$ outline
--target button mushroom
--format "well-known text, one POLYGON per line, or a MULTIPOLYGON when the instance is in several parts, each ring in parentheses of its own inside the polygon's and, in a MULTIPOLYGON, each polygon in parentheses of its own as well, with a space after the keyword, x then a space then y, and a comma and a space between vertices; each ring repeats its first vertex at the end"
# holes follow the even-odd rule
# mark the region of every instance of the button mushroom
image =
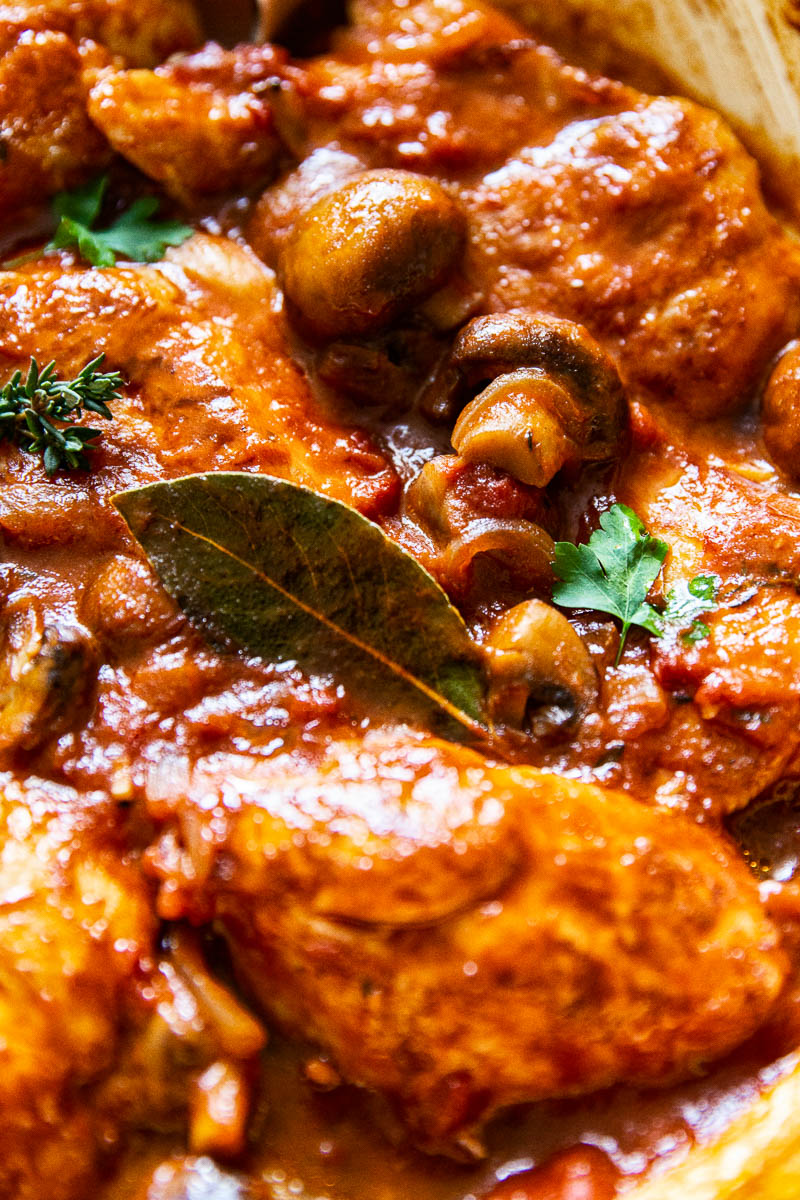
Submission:
POLYGON ((476 318, 460 333, 451 358, 468 388, 491 381, 463 410, 452 433, 453 446, 466 460, 491 462, 524 482, 543 488, 563 466, 613 458, 619 449, 625 426, 625 401, 621 381, 612 360, 581 325, 545 315, 522 311, 476 318))
POLYGON ((800 478, 800 342, 792 342, 781 357, 769 379, 763 396, 761 416, 765 443, 770 455, 778 466, 793 478, 800 478))
POLYGON ((300 221, 280 256, 279 273, 291 312, 310 336, 323 340, 349 335, 364 335, 380 329, 415 302, 433 293, 446 279, 459 261, 465 241, 465 219, 460 209, 439 184, 418 174, 397 170, 370 170, 319 199, 300 221))
POLYGON ((78 626, 58 628, 43 623, 37 607, 29 605, 7 614, 0 680, 0 752, 32 749, 64 731, 91 693, 95 677, 95 653, 87 633, 78 626))
POLYGON ((447 581, 450 588, 460 590, 479 556, 487 556, 496 560, 505 567, 507 574, 526 590, 549 590, 553 581, 552 565, 555 555, 554 541, 544 529, 530 521, 498 518, 481 518, 471 522, 460 535, 452 540, 441 553, 437 565, 438 571, 447 581))
POLYGON ((557 728, 572 725, 596 704, 598 693, 598 678, 592 659, 583 641, 565 616, 549 604, 532 598, 508 610, 495 624, 485 646, 491 682, 490 701, 494 720, 514 728, 523 728, 537 736, 543 736, 557 728))

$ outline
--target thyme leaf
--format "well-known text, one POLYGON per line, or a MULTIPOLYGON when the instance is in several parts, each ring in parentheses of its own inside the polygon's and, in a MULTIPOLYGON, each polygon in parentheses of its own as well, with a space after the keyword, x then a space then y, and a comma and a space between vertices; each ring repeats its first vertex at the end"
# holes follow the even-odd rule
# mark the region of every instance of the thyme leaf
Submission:
POLYGON ((51 361, 42 369, 32 356, 26 375, 18 369, 0 391, 0 440, 10 440, 26 453, 41 454, 47 475, 52 476, 57 470, 88 469, 90 465, 87 454, 101 435, 100 429, 71 423, 89 412, 109 420, 113 417, 109 405, 122 396, 118 390, 125 381, 119 372, 102 373, 98 370, 105 356, 101 354, 83 367, 74 379, 68 381, 57 378, 55 362, 51 361))

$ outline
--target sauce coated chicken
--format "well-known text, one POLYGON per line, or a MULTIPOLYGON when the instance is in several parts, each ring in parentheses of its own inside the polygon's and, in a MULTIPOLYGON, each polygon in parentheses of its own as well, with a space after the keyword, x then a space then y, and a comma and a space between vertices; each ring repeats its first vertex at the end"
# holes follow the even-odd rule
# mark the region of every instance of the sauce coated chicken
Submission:
MULTIPOLYGON (((462 1200, 519 1195, 607 1200, 687 1131, 680 1104, 743 1071, 753 1096, 768 1063, 797 1045, 797 921, 791 881, 761 890, 724 821, 796 774, 800 747, 797 442, 800 251, 763 202, 756 165, 719 117, 687 101, 652 96, 568 65, 502 12, 467 0, 353 0, 345 23, 321 27, 312 56, 290 44, 208 44, 189 0, 0 3, 0 209, 6 253, 0 279, 0 403, 22 406, 0 418, 0 1073, 1 1200, 191 1200, 202 1197, 462 1200), (220 640, 163 581, 111 500, 124 491, 211 471, 277 477, 357 510, 431 573, 463 617, 488 707, 471 747, 394 711, 384 682, 255 653, 220 640), (658 560, 629 631, 609 611, 565 598, 564 543, 582 547, 611 511, 628 512, 658 560), (70 462, 30 374, 53 360, 59 380, 74 380, 100 357, 119 383, 101 428, 70 462), (92 265, 92 236, 126 222, 144 196, 158 199, 171 232, 155 253, 115 248, 108 265, 92 265), (601 1149, 589 1115, 597 1095, 611 1123, 601 1149), (109 175, 89 212, 92 180, 109 175), (683 595, 685 624, 668 622, 683 595)), ((243 530, 263 550, 264 526, 243 530)), ((321 642, 340 611, 332 599, 321 642)))

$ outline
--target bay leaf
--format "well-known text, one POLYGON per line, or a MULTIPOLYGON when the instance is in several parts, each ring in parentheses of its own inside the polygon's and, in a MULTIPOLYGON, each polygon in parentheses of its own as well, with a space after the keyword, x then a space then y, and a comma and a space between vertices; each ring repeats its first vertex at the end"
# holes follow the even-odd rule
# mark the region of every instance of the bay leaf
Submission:
POLYGON ((207 473, 133 489, 114 496, 114 502, 166 588, 194 624, 215 647, 233 646, 274 663, 295 661, 306 671, 324 671, 350 687, 369 687, 394 716, 426 721, 446 736, 486 735, 483 713, 485 683, 477 649, 461 617, 431 575, 375 525, 347 506, 279 478, 245 473, 207 473))

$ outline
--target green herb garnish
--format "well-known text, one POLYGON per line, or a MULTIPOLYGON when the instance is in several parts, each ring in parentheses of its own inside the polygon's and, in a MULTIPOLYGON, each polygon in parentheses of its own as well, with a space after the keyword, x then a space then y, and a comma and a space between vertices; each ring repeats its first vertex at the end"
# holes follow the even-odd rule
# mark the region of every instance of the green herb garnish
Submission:
POLYGON ((554 568, 557 579, 553 594, 554 603, 570 608, 588 608, 616 616, 622 623, 622 632, 616 662, 620 659, 630 626, 638 626, 661 638, 670 630, 688 629, 682 638, 688 645, 708 637, 710 630, 706 624, 697 620, 698 615, 714 607, 719 584, 716 575, 698 575, 687 583, 682 581, 670 590, 663 612, 646 602, 646 597, 662 567, 669 548, 667 544, 651 536, 635 513, 625 505, 616 504, 600 516, 600 528, 590 536, 588 543, 577 545, 563 541, 556 544, 554 568))
POLYGON ((681 579, 668 593, 666 606, 659 616, 662 628, 658 635, 662 636, 670 629, 686 631, 681 634, 681 640, 688 645, 694 644, 707 638, 710 633, 709 626, 697 618, 715 607, 720 581, 716 575, 697 575, 687 582, 681 579))
POLYGON ((27 453, 42 454, 46 475, 51 476, 59 469, 88 469, 89 463, 86 452, 101 435, 100 429, 70 424, 72 420, 90 412, 111 420, 113 415, 108 405, 122 396, 118 389, 125 382, 119 372, 101 373, 97 369, 105 357, 101 354, 85 366, 72 381, 56 379, 55 363, 51 362, 40 371, 36 358, 31 358, 26 377, 18 369, 0 392, 0 440, 11 440, 27 453))
POLYGON ((104 175, 84 186, 58 194, 53 201, 55 214, 59 219, 57 230, 46 250, 77 247, 82 257, 95 266, 105 267, 114 266, 118 257, 137 262, 153 262, 162 258, 167 247, 180 245, 193 234, 192 228, 174 220, 154 221, 150 219, 160 206, 156 197, 139 198, 105 230, 94 230, 108 185, 108 176, 104 175))

